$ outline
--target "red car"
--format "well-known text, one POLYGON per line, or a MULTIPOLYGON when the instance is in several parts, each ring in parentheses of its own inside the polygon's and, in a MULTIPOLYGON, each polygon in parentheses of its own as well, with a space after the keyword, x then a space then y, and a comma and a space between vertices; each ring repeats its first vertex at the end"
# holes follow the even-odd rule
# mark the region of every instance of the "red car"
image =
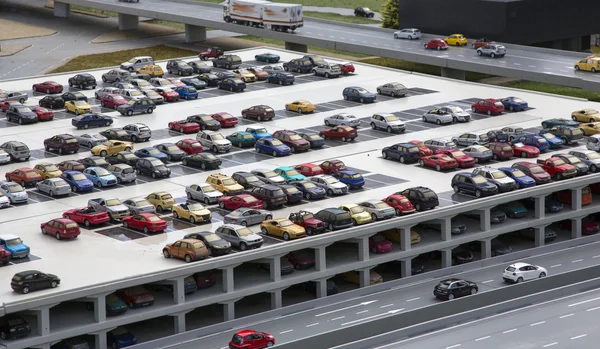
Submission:
POLYGON ((23 105, 18 101, 3 101, 1 102, 0 103, 0 110, 3 112, 7 112, 8 108, 12 105, 23 105))
POLYGON ((470 167, 475 166, 476 163, 474 158, 470 156, 465 154, 464 152, 457 148, 442 148, 444 149, 439 149, 434 153, 439 154, 443 154, 448 156, 454 159, 458 162, 458 166, 462 168, 466 168, 470 167))
POLYGON ((139 308, 149 306, 153 304, 155 300, 152 294, 146 289, 142 286, 134 286, 129 288, 123 289, 116 291, 116 295, 131 308, 139 308))
POLYGON ((434 155, 422 157, 419 161, 419 165, 423 167, 429 167, 434 168, 438 171, 447 170, 455 170, 458 166, 458 162, 454 159, 446 155, 442 154, 434 154, 434 155))
MULTIPOLYGON (((582 221, 581 226, 583 236, 584 235, 592 235, 596 234, 600 232, 600 226, 598 223, 589 221, 587 222, 582 221)), ((560 228, 564 229, 565 230, 570 230, 572 225, 571 220, 564 220, 559 223, 560 228)))
POLYGON ((75 222, 84 224, 87 227, 94 225, 98 225, 110 221, 110 218, 107 212, 100 212, 96 211, 91 207, 81 208, 71 209, 64 212, 62 216, 75 222))
POLYGON ((115 109, 116 110, 119 106, 127 103, 128 102, 123 96, 116 94, 105 94, 100 97, 100 103, 102 107, 115 109))
POLYGON ((386 239, 383 235, 379 234, 376 234, 370 237, 369 238, 369 249, 370 249, 372 253, 387 253, 392 251, 393 247, 392 243, 386 239))
POLYGON ((216 284, 216 280, 213 275, 209 272, 199 272, 201 273, 195 273, 194 278, 199 289, 212 287, 216 284))
POLYGON ((164 98, 165 101, 170 102, 174 102, 179 101, 180 97, 179 93, 176 92, 170 88, 166 87, 162 87, 160 88, 156 88, 155 91, 164 98))
POLYGON ((340 125, 324 130, 320 131, 319 134, 322 138, 327 139, 327 138, 336 140, 340 140, 344 142, 347 141, 352 141, 356 138, 358 134, 356 129, 352 127, 344 125, 340 125))
POLYGON ((34 111, 37 115, 38 121, 49 121, 53 120, 54 116, 53 111, 50 110, 46 108, 37 106, 39 107, 35 107, 34 111))
POLYGON ((440 38, 434 38, 424 44, 425 49, 430 49, 445 50, 449 48, 449 46, 445 41, 440 38))
POLYGON ((347 63, 343 63, 339 64, 341 70, 343 74, 355 73, 355 68, 353 64, 351 63, 345 62, 347 63))
POLYGON ((233 127, 238 124, 238 119, 230 114, 225 112, 218 112, 220 113, 213 114, 210 116, 214 119, 218 121, 221 125, 221 127, 233 127))
POLYGON ((12 258, 12 254, 8 251, 3 248, 5 247, 0 246, 0 265, 8 265, 10 261, 12 258))
POLYGON ((504 105, 500 101, 496 99, 489 98, 487 99, 482 99, 477 102, 472 104, 471 108, 473 112, 483 113, 490 115, 498 115, 504 112, 504 105))
POLYGON ((49 94, 55 94, 62 93, 63 91, 63 86, 60 84, 54 81, 45 81, 45 82, 34 84, 32 88, 33 91, 38 92, 49 94))
POLYGON ((295 166, 294 169, 301 174, 308 177, 317 175, 324 174, 323 170, 319 165, 311 163, 304 163, 295 166))
POLYGON ((80 235, 80 231, 79 226, 75 221, 65 218, 57 218, 41 224, 40 226, 42 234, 54 236, 58 240, 65 238, 75 238, 80 235))
POLYGON ((167 227, 166 221, 162 219, 154 213, 143 213, 131 216, 127 216, 124 218, 122 220, 123 227, 128 228, 139 230, 143 230, 144 233, 153 232, 165 231, 167 227))
POLYGON ((540 152, 538 148, 533 146, 524 145, 524 144, 520 142, 512 143, 512 147, 513 153, 515 157, 532 158, 538 157, 540 154, 540 152))
POLYGON ((510 159, 514 154, 513 147, 511 144, 502 142, 491 142, 485 146, 492 151, 494 160, 503 160, 510 159))
POLYGON ((247 194, 237 194, 239 195, 221 197, 219 200, 219 207, 223 209, 235 210, 241 207, 255 209, 264 209, 265 207, 263 200, 258 199, 251 195, 247 194))
POLYGON ((320 166, 324 173, 328 175, 332 174, 341 170, 347 170, 347 168, 344 163, 340 160, 335 159, 337 160, 324 161, 324 162, 320 164, 320 166))
POLYGON ((5 174, 6 180, 21 184, 24 187, 28 185, 34 185, 42 180, 42 176, 31 168, 19 168, 5 174))
POLYGON ((403 195, 399 194, 394 194, 389 196, 382 200, 382 201, 386 203, 395 209, 397 217, 399 216, 416 212, 416 210, 408 198, 403 195))
POLYGON ((487 38, 481 38, 472 42, 472 48, 476 49, 489 45, 496 44, 496 42, 491 40, 487 38))
POLYGON ((433 155, 433 151, 426 146, 425 145, 422 141, 416 140, 412 140, 407 143, 412 144, 418 147, 420 156, 426 156, 433 155))
POLYGON ((317 234, 324 232, 326 227, 324 222, 314 217, 314 216, 311 212, 300 210, 302 211, 290 213, 288 219, 294 223, 301 226, 305 228, 307 235, 311 236, 317 234))
POLYGON ((168 125, 169 129, 173 130, 178 131, 181 133, 189 134, 190 133, 196 133, 201 130, 200 129, 200 125, 198 123, 187 121, 189 120, 183 119, 185 120, 173 121, 168 123, 168 125))
POLYGON ((518 169, 525 173, 528 176, 532 178, 536 181, 536 184, 543 184, 551 182, 551 177, 542 167, 535 163, 524 161, 520 162, 516 162, 510 167, 518 169))
POLYGON ((229 343, 229 349, 261 349, 273 346, 275 344, 275 340, 273 336, 269 334, 264 332, 260 332, 252 330, 241 330, 234 334, 232 339, 229 343))
POLYGON ((298 250, 290 252, 289 254, 285 256, 289 262, 293 265, 295 269, 302 270, 308 269, 315 266, 315 254, 312 250, 306 249, 301 249, 303 250, 298 250))
POLYGON ((177 87, 183 87, 187 85, 179 80, 181 79, 177 78, 169 77, 170 78, 165 78, 177 87))
POLYGON ((202 153, 204 149, 200 142, 194 139, 182 139, 177 142, 176 145, 178 148, 185 152, 189 155, 193 155, 195 154, 202 153))

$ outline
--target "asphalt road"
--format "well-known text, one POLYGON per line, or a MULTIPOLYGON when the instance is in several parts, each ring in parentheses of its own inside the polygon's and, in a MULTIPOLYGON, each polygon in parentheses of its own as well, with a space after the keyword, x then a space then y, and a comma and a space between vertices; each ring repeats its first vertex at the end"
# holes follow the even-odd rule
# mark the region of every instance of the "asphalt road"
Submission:
MULTIPOLYGON (((352 325, 433 304, 440 302, 432 296, 433 288, 439 280, 426 280, 412 285, 395 288, 360 298, 329 305, 325 307, 277 318, 257 324, 246 324, 242 327, 266 332, 274 335, 277 343, 283 343, 316 334, 333 330, 342 327, 352 325)), ((550 254, 530 258, 525 261, 546 267, 550 275, 569 271, 597 264, 600 257, 598 250, 598 244, 591 244, 550 254)), ((502 281, 502 274, 503 266, 492 266, 460 274, 455 276, 476 282, 480 288, 480 292, 484 292, 501 287, 509 287, 502 281)), ((176 347, 178 349, 193 349, 197 348, 210 349, 224 348, 235 330, 225 332, 205 337, 176 347)), ((438 348, 435 346, 430 346, 420 345, 413 348, 438 348)), ((480 331, 473 331, 476 335, 484 333, 480 331)), ((517 346, 504 346, 508 348, 517 348, 517 346)), ((452 337, 456 340, 462 336, 452 337)), ((536 322, 532 320, 528 323, 536 322)))

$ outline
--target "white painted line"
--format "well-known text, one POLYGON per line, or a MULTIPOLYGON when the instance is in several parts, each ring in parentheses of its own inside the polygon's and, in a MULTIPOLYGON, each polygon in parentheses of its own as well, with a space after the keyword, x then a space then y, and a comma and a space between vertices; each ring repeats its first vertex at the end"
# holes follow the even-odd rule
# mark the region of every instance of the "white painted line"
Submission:
POLYGON ((552 342, 554 343, 547 344, 542 347, 544 348, 556 345, 557 344, 559 343, 557 342, 552 342))
POLYGON ((417 300, 421 299, 419 298, 421 297, 417 297, 415 298, 414 298, 406 300, 406 302, 411 302, 417 300))
POLYGON ((573 316, 574 314, 572 313, 570 314, 565 315, 558 317, 561 319, 573 316))
POLYGON ((573 340, 585 337, 587 336, 587 334, 584 334, 570 338, 572 340, 573 340))
POLYGON ((542 321, 541 322, 537 322, 529 325, 532 327, 535 326, 542 324, 543 324, 547 321, 542 321))
POLYGON ((522 64, 516 63, 512 63, 515 65, 520 66, 522 64))
POLYGON ((572 263, 577 263, 583 261, 583 259, 580 259, 572 261, 572 263))
POLYGON ((595 259, 596 258, 600 258, 600 255, 596 255, 596 256, 591 257, 595 259))
POLYGON ((287 330, 279 332, 279 334, 283 334, 288 333, 293 331, 293 329, 288 329, 290 330, 287 330))
POLYGON ((592 311, 600 309, 600 307, 596 307, 592 308, 586 310, 588 311, 592 311))
POLYGON ((512 332, 517 331, 517 330, 515 327, 514 329, 508 330, 503 332, 503 334, 511 333, 512 332))
POLYGON ((479 341, 491 338, 491 336, 484 336, 486 337, 482 337, 475 340, 475 341, 479 341))
POLYGON ((591 299, 575 303, 568 305, 570 307, 579 305, 591 302, 598 300, 600 300, 600 297, 596 297, 596 298, 591 299))
POLYGON ((446 349, 450 349, 458 347, 462 346, 460 345, 462 344, 457 344, 455 345, 454 345, 446 347, 446 349))
POLYGON ((495 280, 485 280, 487 281, 483 281, 482 284, 493 282, 495 280))
POLYGON ((384 308, 389 307, 395 305, 393 304, 388 304, 383 306, 379 307, 381 308, 384 308))
POLYGON ((318 325, 320 323, 315 323, 311 324, 305 326, 307 327, 310 327, 318 325))
POLYGON ((456 55, 459 57, 464 57, 464 55, 456 55))
POLYGON ((368 312, 370 310, 362 310, 364 311, 360 311, 356 313, 356 315, 368 312))
POLYGON ((370 304, 375 302, 378 300, 373 300, 371 301, 366 301, 359 304, 354 305, 342 308, 341 308, 327 312, 315 315, 315 317, 319 317, 325 315, 337 312, 344 310, 361 306, 370 304))
POLYGON ((339 320, 345 318, 345 316, 339 316, 341 317, 337 317, 330 320, 330 321, 334 321, 339 320))
POLYGON ((537 67, 534 65, 528 65, 528 67, 533 68, 537 67))
POLYGON ((561 265, 563 264, 556 264, 558 265, 553 265, 549 267, 552 268, 563 266, 561 265))

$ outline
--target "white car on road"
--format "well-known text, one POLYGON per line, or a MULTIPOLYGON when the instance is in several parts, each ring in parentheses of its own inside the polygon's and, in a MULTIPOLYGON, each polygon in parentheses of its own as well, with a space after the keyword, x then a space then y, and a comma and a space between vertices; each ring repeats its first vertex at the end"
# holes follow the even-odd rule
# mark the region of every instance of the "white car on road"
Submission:
POLYGON ((515 283, 519 283, 524 281, 546 277, 549 274, 545 268, 539 266, 520 262, 509 265, 504 271, 503 276, 504 281, 515 283))
POLYGON ((408 39, 410 40, 417 39, 421 38, 422 33, 419 29, 411 28, 406 28, 399 31, 394 32, 394 38, 397 39, 408 39))

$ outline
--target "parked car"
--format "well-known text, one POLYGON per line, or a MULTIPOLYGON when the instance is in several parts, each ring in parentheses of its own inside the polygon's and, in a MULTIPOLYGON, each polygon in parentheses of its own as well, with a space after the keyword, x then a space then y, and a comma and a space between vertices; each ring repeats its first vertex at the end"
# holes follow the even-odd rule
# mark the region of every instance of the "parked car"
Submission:
POLYGON ((579 110, 572 112, 571 117, 573 121, 592 123, 600 121, 600 113, 599 111, 595 109, 587 108, 588 109, 579 110))
POLYGON ((472 47, 473 49, 477 49, 481 47, 485 46, 489 44, 495 44, 496 42, 488 38, 484 37, 482 38, 480 38, 472 42, 472 47))
POLYGON ((99 188, 113 186, 117 185, 117 178, 106 169, 101 167, 88 167, 82 172, 93 184, 99 188))
POLYGON ((109 82, 123 82, 127 81, 131 79, 131 75, 129 71, 128 70, 120 69, 112 69, 107 72, 103 74, 102 74, 101 78, 104 83, 109 82))
POLYGON ((447 111, 440 108, 436 108, 438 109, 433 109, 423 114, 422 119, 423 122, 430 122, 438 124, 436 125, 449 124, 453 123, 453 116, 447 111))
POLYGON ((493 151, 488 148, 482 145, 473 145, 462 149, 465 154, 475 159, 475 163, 479 163, 491 161, 493 157, 493 151))
POLYGON ((70 219, 66 218, 56 218, 58 219, 53 219, 40 225, 41 231, 43 235, 49 235, 54 237, 58 240, 67 239, 65 238, 73 239, 77 238, 80 234, 79 225, 74 221, 70 219))
POLYGON ((315 216, 316 218, 325 223, 326 226, 329 231, 333 231, 348 228, 352 226, 353 222, 351 217, 349 213, 341 209, 337 208, 327 208, 319 211, 315 216))
POLYGON ((419 166, 423 167, 427 167, 434 168, 438 171, 447 170, 455 170, 458 166, 458 161, 444 154, 435 154, 429 156, 421 157, 418 161, 419 166))
POLYGON ((271 138, 261 138, 256 141, 254 146, 257 153, 263 153, 270 154, 274 157, 285 156, 291 154, 291 148, 286 145, 277 139, 271 138))
POLYGON ((32 111, 29 107, 22 105, 11 105, 8 109, 6 113, 6 121, 11 122, 17 123, 21 125, 25 124, 29 124, 38 122, 38 118, 35 112, 32 111))
POLYGON ((471 108, 473 112, 482 113, 490 115, 500 115, 504 110, 504 106, 500 100, 489 98, 487 99, 482 99, 477 102, 472 104, 471 108))
POLYGON ((201 131, 197 134, 196 138, 201 144, 204 148, 211 149, 213 153, 217 153, 221 152, 225 153, 230 151, 232 146, 231 142, 224 137, 221 133, 209 131, 201 131))
POLYGON ((53 150, 57 151, 61 155, 69 153, 75 153, 80 149, 80 145, 77 139, 73 136, 69 134, 59 134, 52 137, 48 138, 44 140, 44 148, 47 152, 51 152, 53 150))
POLYGON ((350 86, 352 87, 347 87, 343 90, 342 94, 345 100, 356 101, 363 103, 375 102, 377 95, 368 91, 362 87, 354 86, 350 86))
POLYGON ((536 181, 536 184, 543 184, 548 183, 552 180, 550 174, 545 171, 542 167, 535 163, 523 161, 514 163, 511 167, 520 170, 528 176, 532 178, 536 181))
POLYGON ((266 82, 268 83, 272 83, 282 85, 290 85, 294 84, 295 80, 295 76, 293 74, 286 72, 271 72, 273 73, 269 73, 268 77, 266 78, 266 82))
POLYGON ((136 163, 136 167, 135 167, 137 175, 147 175, 153 178, 165 178, 170 177, 171 173, 170 168, 166 167, 162 161, 155 158, 150 157, 148 158, 140 158, 136 163))
POLYGON ((224 224, 216 229, 215 233, 220 237, 225 240, 231 243, 232 246, 237 248, 242 251, 249 249, 257 248, 261 247, 264 241, 262 237, 254 233, 246 227, 240 225, 230 224, 224 224))
POLYGON ((81 167, 81 171, 66 170, 61 174, 60 178, 64 180, 71 188, 71 192, 83 192, 92 191, 94 186, 93 183, 81 172, 86 169, 81 167))
POLYGON ((246 83, 240 79, 238 78, 228 78, 221 80, 218 84, 218 89, 228 90, 231 92, 243 92, 246 87, 246 83))
POLYGON ((439 200, 437 195, 434 191, 429 188, 420 186, 408 188, 395 194, 399 194, 404 196, 409 199, 415 208, 419 212, 434 208, 439 205, 439 200))
POLYGON ((328 196, 339 195, 347 194, 349 189, 348 185, 345 184, 330 175, 317 175, 309 177, 309 181, 326 190, 328 196))
POLYGON ((187 119, 188 122, 192 122, 197 123, 200 127, 201 130, 210 130, 215 131, 220 129, 221 127, 221 123, 214 119, 211 115, 205 114, 198 114, 196 115, 188 116, 187 119))
POLYGON ((184 120, 178 120, 169 122, 167 127, 171 130, 177 131, 184 134, 197 133, 201 128, 199 124, 188 120, 186 119, 182 119, 184 120))
POLYGON ((49 178, 37 183, 36 184, 36 188, 39 192, 44 193, 51 197, 69 195, 71 192, 71 188, 69 184, 65 180, 61 178, 49 178))
POLYGON ((117 111, 122 115, 131 116, 135 114, 145 114, 143 113, 152 114, 156 106, 152 100, 148 99, 141 99, 139 100, 131 100, 126 103, 117 106, 117 111))
POLYGON ((233 69, 238 69, 242 62, 241 58, 237 55, 231 54, 224 54, 222 55, 214 58, 212 62, 214 67, 218 68, 233 69))
POLYGON ((77 87, 81 89, 82 90, 89 88, 94 89, 96 88, 97 84, 96 80, 94 76, 88 73, 79 73, 68 79, 68 83, 69 87, 77 87))
POLYGON ((198 167, 204 170, 215 169, 219 168, 223 162, 220 158, 208 153, 198 153, 196 154, 187 155, 182 158, 182 164, 185 166, 198 167))
POLYGON ((531 187, 536 185, 536 181, 532 177, 528 176, 522 171, 520 169, 509 167, 501 167, 497 168, 516 182, 519 188, 526 188, 531 187))
POLYGON ((474 174, 480 175, 483 177, 489 182, 497 186, 499 192, 507 192, 518 189, 520 187, 515 180, 502 171, 492 167, 487 166, 475 168, 472 172, 474 174))
POLYGON ((214 187, 207 183, 203 183, 199 184, 193 184, 186 187, 186 195, 189 200, 194 200, 202 202, 206 204, 214 204, 218 202, 221 197, 223 197, 223 194, 215 189, 214 187))
POLYGON ((396 82, 391 82, 378 86, 377 89, 377 93, 380 95, 388 95, 392 97, 405 97, 408 91, 408 89, 403 84, 396 82))
POLYGON ((546 130, 541 130, 538 135, 543 138, 548 142, 550 149, 553 149, 562 148, 564 144, 562 140, 558 137, 551 133, 546 130))
POLYGON ((267 121, 272 119, 276 116, 273 108, 269 106, 265 105, 256 105, 242 110, 241 114, 243 118, 248 119, 248 118, 255 119, 258 121, 267 121))
POLYGON ((27 270, 16 273, 11 280, 11 288, 15 291, 23 294, 27 294, 31 291, 35 291, 50 288, 56 288, 60 283, 60 278, 53 274, 43 273, 36 270, 27 270))
POLYGON ((192 75, 194 72, 194 68, 184 61, 179 59, 172 59, 167 62, 166 68, 168 73, 174 75, 181 75, 179 76, 192 75))
POLYGON ((46 96, 41 99, 40 99, 38 103, 40 107, 43 107, 53 109, 60 109, 64 108, 64 105, 65 101, 63 100, 61 96, 46 96))
POLYGON ((296 100, 285 105, 285 109, 288 111, 292 111, 296 112, 300 114, 305 113, 310 113, 316 111, 316 105, 315 105, 310 102, 306 100, 296 100))
MULTIPOLYGON (((104 126, 107 127, 113 124, 113 118, 109 116, 101 114, 94 113, 90 113, 77 116, 72 119, 72 125, 79 129, 87 129, 90 127, 100 127, 104 126)), ((98 138, 87 134, 89 139, 83 140, 83 135, 77 136, 76 134, 75 138, 81 143, 84 144, 90 148, 94 146, 99 144, 102 139, 106 140, 105 137, 98 138), (97 141, 92 139, 90 138, 97 138, 97 141)))
POLYGON ((62 93, 63 91, 63 86, 60 84, 54 81, 44 81, 44 82, 33 84, 32 90, 36 92, 39 92, 49 94, 55 94, 62 93))
POLYGON ((117 183, 119 184, 124 183, 128 183, 133 182, 137 180, 137 176, 134 167, 137 165, 131 165, 120 163, 122 164, 116 164, 110 165, 105 169, 117 178, 117 183))

